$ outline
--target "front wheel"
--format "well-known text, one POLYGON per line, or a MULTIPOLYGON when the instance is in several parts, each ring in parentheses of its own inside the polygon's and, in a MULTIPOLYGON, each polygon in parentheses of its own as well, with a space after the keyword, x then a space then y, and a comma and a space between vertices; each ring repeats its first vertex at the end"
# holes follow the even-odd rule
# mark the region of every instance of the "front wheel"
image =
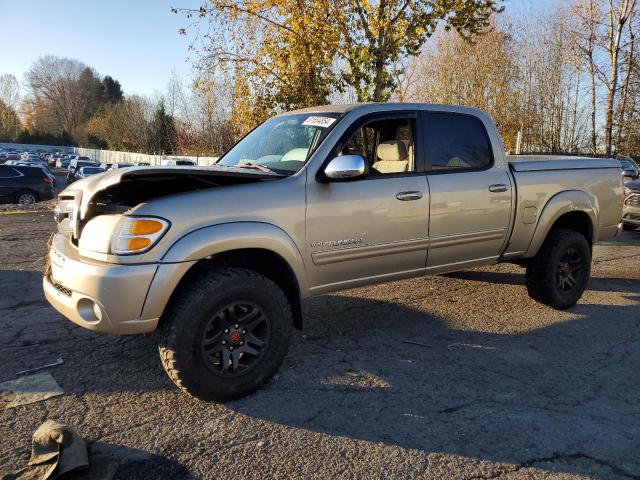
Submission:
POLYGON ((530 296, 541 303, 560 310, 566 309, 575 305, 582 295, 586 287, 590 275, 591 263, 591 249, 585 236, 578 232, 571 230, 558 228, 551 231, 537 255, 528 264, 526 272, 526 286, 530 296))
POLYGON ((255 391, 275 373, 287 352, 293 320, 290 305, 282 290, 271 280, 253 271, 239 268, 226 268, 204 274, 183 287, 163 316, 159 351, 162 364, 169 377, 182 390, 196 397, 206 400, 225 401, 241 397, 255 391))

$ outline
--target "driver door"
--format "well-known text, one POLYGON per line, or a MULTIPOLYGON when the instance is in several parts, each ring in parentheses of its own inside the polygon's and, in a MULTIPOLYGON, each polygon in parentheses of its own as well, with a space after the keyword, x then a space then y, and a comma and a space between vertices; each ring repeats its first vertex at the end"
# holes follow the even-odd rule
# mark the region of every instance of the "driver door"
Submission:
POLYGON ((369 173, 361 178, 349 181, 328 181, 316 178, 307 178, 307 209, 306 213, 307 243, 306 260, 308 267, 310 288, 313 293, 320 293, 421 274, 425 271, 428 243, 429 187, 423 170, 422 153, 419 148, 416 112, 396 112, 391 114, 367 116, 350 129, 332 151, 331 157, 347 154, 362 155, 369 164, 369 173))

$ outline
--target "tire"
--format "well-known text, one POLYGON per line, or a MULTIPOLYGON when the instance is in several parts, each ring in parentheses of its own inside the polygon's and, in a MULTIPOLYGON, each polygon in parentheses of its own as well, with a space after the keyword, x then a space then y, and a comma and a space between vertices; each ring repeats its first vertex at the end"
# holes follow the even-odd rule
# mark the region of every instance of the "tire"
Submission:
POLYGON ((15 202, 19 204, 32 204, 38 202, 38 195, 34 192, 28 190, 24 190, 19 192, 15 196, 15 202))
POLYGON ((281 289, 270 279, 251 270, 238 268, 222 268, 194 278, 189 284, 180 287, 180 292, 172 301, 161 321, 159 352, 162 364, 170 379, 181 389, 191 395, 204 400, 225 401, 239 398, 255 391, 267 381, 278 369, 288 350, 293 322, 290 304, 281 289))
POLYGON ((526 270, 526 285, 530 297, 539 302, 556 309, 563 310, 574 306, 581 297, 587 285, 591 268, 591 250, 588 240, 581 233, 571 230, 558 228, 551 231, 548 235, 538 254, 532 260, 526 270))

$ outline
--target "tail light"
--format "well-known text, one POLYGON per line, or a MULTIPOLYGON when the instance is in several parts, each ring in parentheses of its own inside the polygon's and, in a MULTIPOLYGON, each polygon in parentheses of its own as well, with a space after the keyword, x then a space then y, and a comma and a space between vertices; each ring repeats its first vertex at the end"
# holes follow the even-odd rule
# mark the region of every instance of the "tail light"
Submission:
POLYGON ((44 182, 49 184, 52 185, 53 185, 53 179, 52 179, 49 177, 44 177, 43 180, 44 182))

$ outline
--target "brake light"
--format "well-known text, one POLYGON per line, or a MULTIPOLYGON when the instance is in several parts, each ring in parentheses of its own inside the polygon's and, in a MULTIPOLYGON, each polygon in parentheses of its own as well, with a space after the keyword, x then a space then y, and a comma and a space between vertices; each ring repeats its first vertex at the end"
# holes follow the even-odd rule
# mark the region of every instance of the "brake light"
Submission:
POLYGON ((44 177, 43 180, 46 183, 53 185, 53 181, 52 179, 48 177, 44 177))

